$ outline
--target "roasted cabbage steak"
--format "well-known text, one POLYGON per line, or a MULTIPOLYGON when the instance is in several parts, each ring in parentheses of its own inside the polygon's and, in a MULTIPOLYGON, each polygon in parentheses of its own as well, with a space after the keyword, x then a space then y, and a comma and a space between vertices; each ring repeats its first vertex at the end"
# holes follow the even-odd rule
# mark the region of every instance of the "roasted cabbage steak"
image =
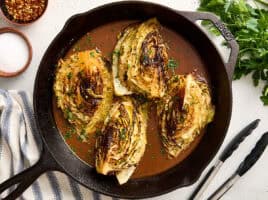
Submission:
POLYGON ((139 24, 138 23, 128 26, 121 34, 115 47, 112 60, 113 64, 112 66, 115 90, 115 94, 119 96, 128 95, 134 93, 142 94, 151 99, 160 98, 164 96, 166 89, 166 78, 168 57, 167 52, 167 48, 165 45, 159 30, 160 25, 155 17, 139 24))
POLYGON ((118 180, 119 184, 123 184, 128 181, 128 180, 135 170, 138 164, 144 153, 146 144, 147 112, 146 105, 139 105, 132 99, 128 97, 124 97, 115 102, 107 118, 105 119, 104 126, 100 132, 96 142, 96 161, 95 163, 98 174, 99 173, 106 175, 114 174, 118 180))
POLYGON ((210 92, 207 84, 199 79, 193 74, 186 75, 182 75, 173 77, 169 82, 168 87, 169 92, 167 96, 159 103, 158 108, 158 113, 160 118, 161 134, 162 142, 170 158, 176 157, 184 150, 189 147, 192 142, 196 139, 200 132, 207 124, 213 120, 214 114, 214 106, 212 105, 210 92))
POLYGON ((87 134, 94 134, 98 126, 102 126, 103 120, 107 115, 111 107, 113 95, 113 88, 112 77, 106 66, 107 64, 99 51, 93 50, 75 53, 68 58, 59 60, 57 68, 54 85, 54 90, 57 101, 57 105, 63 112, 66 119, 73 125, 77 132, 81 137, 83 141, 87 141, 87 134))

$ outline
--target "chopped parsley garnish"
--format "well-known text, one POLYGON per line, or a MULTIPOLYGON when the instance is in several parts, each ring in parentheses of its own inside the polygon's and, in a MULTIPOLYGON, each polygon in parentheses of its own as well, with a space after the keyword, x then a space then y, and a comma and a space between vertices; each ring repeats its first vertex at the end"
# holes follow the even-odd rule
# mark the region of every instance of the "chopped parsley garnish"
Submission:
POLYGON ((95 136, 96 138, 102 135, 102 131, 98 129, 97 131, 96 129, 95 136))
POLYGON ((72 77, 72 72, 70 72, 67 74, 67 78, 70 80, 72 77))
POLYGON ((91 51, 90 54, 91 57, 95 57, 95 55, 93 51, 91 51))
POLYGON ((113 54, 117 56, 118 58, 120 55, 120 51, 119 50, 115 50, 114 52, 113 50, 113 54))
POLYGON ((71 112, 69 108, 68 107, 65 111, 65 116, 68 120, 72 120, 74 117, 73 113, 71 112))
POLYGON ((120 130, 120 132, 119 136, 121 140, 127 139, 126 138, 126 129, 124 128, 120 130))
POLYGON ((75 129, 71 128, 70 129, 69 128, 64 136, 65 139, 70 139, 72 136, 74 132, 74 130, 75 129))
POLYGON ((90 43, 91 43, 92 39, 90 35, 88 35, 87 38, 87 42, 90 43))
POLYGON ((185 119, 185 116, 183 114, 179 116, 179 121, 180 123, 184 123, 185 119))
POLYGON ((78 76, 82 77, 84 75, 84 71, 82 70, 78 72, 78 76))
POLYGON ((69 96, 72 96, 74 93, 74 89, 73 88, 69 88, 69 90, 65 93, 69 96))
POLYGON ((86 135, 86 129, 84 127, 81 131, 81 135, 86 135))
POLYGON ((161 138, 164 143, 168 143, 168 139, 166 137, 162 136, 161 137, 161 138))
POLYGON ((179 77, 178 76, 174 76, 173 81, 175 82, 179 81, 179 77))
POLYGON ((80 51, 81 49, 79 45, 78 45, 74 47, 73 51, 80 51))
POLYGON ((148 51, 148 55, 150 56, 153 52, 151 49, 148 51))
POLYGON ((78 134, 77 139, 78 141, 82 142, 83 140, 81 136, 79 135, 78 134))
POLYGON ((148 63, 150 58, 148 54, 144 54, 143 56, 142 54, 142 59, 141 59, 143 63, 148 63))
POLYGON ((89 138, 89 137, 86 133, 86 128, 83 128, 80 133, 80 138, 83 140, 88 140, 89 138))
POLYGON ((173 59, 169 59, 168 62, 168 66, 169 68, 174 70, 174 69, 178 67, 178 62, 177 61, 173 59))
POLYGON ((121 158, 119 161, 119 164, 121 164, 127 161, 126 160, 125 158, 121 158))
POLYGON ((164 148, 162 147, 161 146, 160 152, 163 156, 166 152, 164 148))

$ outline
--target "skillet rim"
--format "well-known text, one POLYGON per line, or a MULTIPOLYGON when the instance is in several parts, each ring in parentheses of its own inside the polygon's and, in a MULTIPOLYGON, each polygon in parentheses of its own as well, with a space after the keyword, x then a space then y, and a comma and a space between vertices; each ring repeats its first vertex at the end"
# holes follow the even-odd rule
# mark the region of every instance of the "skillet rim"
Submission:
MULTIPOLYGON (((189 179, 188 183, 182 183, 168 189, 162 190, 158 192, 154 192, 153 194, 144 194, 135 196, 131 195, 130 196, 124 195, 120 195, 111 193, 104 191, 100 191, 86 184, 77 177, 75 177, 71 171, 65 168, 65 167, 54 154, 50 147, 50 145, 46 138, 42 133, 39 122, 41 116, 35 115, 36 123, 41 137, 45 147, 43 148, 47 148, 54 160, 64 169, 64 173, 71 177, 81 184, 93 191, 106 195, 119 198, 128 198, 132 199, 141 198, 146 198, 153 197, 165 194, 179 188, 185 187, 193 184, 199 179, 203 172, 208 166, 210 162, 214 159, 220 148, 223 143, 225 137, 227 133, 230 123, 232 111, 232 104, 233 106, 232 97, 232 89, 231 84, 228 79, 229 101, 229 105, 230 105, 226 119, 226 123, 224 129, 222 133, 220 141, 215 149, 211 154, 210 158, 204 161, 203 167, 200 168, 198 175, 195 177, 191 177, 191 180, 189 179)), ((39 85, 38 81, 40 76, 42 76, 40 72, 41 70, 41 66, 44 65, 44 58, 48 56, 48 53, 59 39, 64 32, 68 29, 71 23, 75 19, 106 8, 109 7, 124 5, 138 4, 148 6, 160 7, 160 9, 164 9, 177 15, 179 15, 189 22, 199 30, 210 42, 214 49, 216 54, 220 57, 221 62, 224 66, 225 76, 228 77, 226 66, 222 58, 217 49, 213 43, 204 32, 203 30, 185 16, 183 14, 184 11, 175 10, 175 9, 155 3, 143 1, 120 1, 118 2, 108 3, 94 8, 82 13, 76 14, 70 17, 64 25, 60 31, 52 41, 46 50, 40 62, 39 68, 38 68, 35 81, 33 99, 34 97, 34 109, 35 113, 38 113, 38 85, 39 85)), ((72 157, 76 157, 74 154, 72 157)))

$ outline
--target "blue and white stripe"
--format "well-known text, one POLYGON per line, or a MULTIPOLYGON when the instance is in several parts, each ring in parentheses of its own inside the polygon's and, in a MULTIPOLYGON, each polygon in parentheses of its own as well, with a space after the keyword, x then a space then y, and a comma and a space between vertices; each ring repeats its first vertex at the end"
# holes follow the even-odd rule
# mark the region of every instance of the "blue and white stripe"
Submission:
MULTIPOLYGON (((22 91, 8 91, 0 89, 0 182, 2 182, 10 177, 35 164, 40 156, 41 142, 34 119, 32 105, 28 95, 22 91)), ((49 172, 39 177, 23 194, 19 199, 22 200, 51 200, 49 199, 58 200, 81 200, 85 199, 94 200, 117 200, 91 191, 80 185, 64 174, 59 172, 49 172)), ((3 195, 7 195, 6 191, 3 195)))

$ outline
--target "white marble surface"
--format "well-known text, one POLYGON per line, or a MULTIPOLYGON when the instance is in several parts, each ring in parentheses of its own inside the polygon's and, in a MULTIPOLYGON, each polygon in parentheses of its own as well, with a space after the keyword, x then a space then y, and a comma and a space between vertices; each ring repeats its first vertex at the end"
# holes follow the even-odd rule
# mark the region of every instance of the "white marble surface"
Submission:
MULTIPOLYGON (((7 89, 22 89, 32 92, 35 75, 40 61, 46 49, 52 40, 61 29, 68 18, 74 14, 86 11, 97 6, 112 1, 106 0, 50 0, 47 11, 41 19, 32 25, 24 27, 16 27, 29 37, 33 47, 33 60, 28 70, 21 75, 15 78, 6 79, 0 78, 0 88, 7 89)), ((204 195, 204 199, 222 183, 228 176, 232 174, 242 160, 249 152, 263 132, 268 131, 268 107, 264 107, 259 99, 261 91, 261 87, 255 89, 252 85, 250 76, 233 82, 233 98, 234 100, 232 117, 230 127, 226 138, 222 147, 224 147, 230 140, 241 128, 254 119, 259 118, 262 120, 259 126, 253 134, 248 138, 225 164, 208 189, 204 195)), ((267 148, 263 155, 254 167, 238 181, 235 185, 222 199, 225 200, 268 200, 268 152, 267 148)), ((198 0, 177 1, 173 0, 164 0, 158 1, 154 0, 154 2, 169 6, 175 9, 186 10, 195 10, 198 5, 198 0)), ((187 199, 196 185, 180 189, 165 195, 154 198, 155 199, 182 200, 187 199)), ((13 26, 5 22, 0 18, 0 27, 13 26)), ((226 52, 219 47, 222 54, 226 57, 226 52)), ((213 160, 210 165, 214 163, 213 160)))

